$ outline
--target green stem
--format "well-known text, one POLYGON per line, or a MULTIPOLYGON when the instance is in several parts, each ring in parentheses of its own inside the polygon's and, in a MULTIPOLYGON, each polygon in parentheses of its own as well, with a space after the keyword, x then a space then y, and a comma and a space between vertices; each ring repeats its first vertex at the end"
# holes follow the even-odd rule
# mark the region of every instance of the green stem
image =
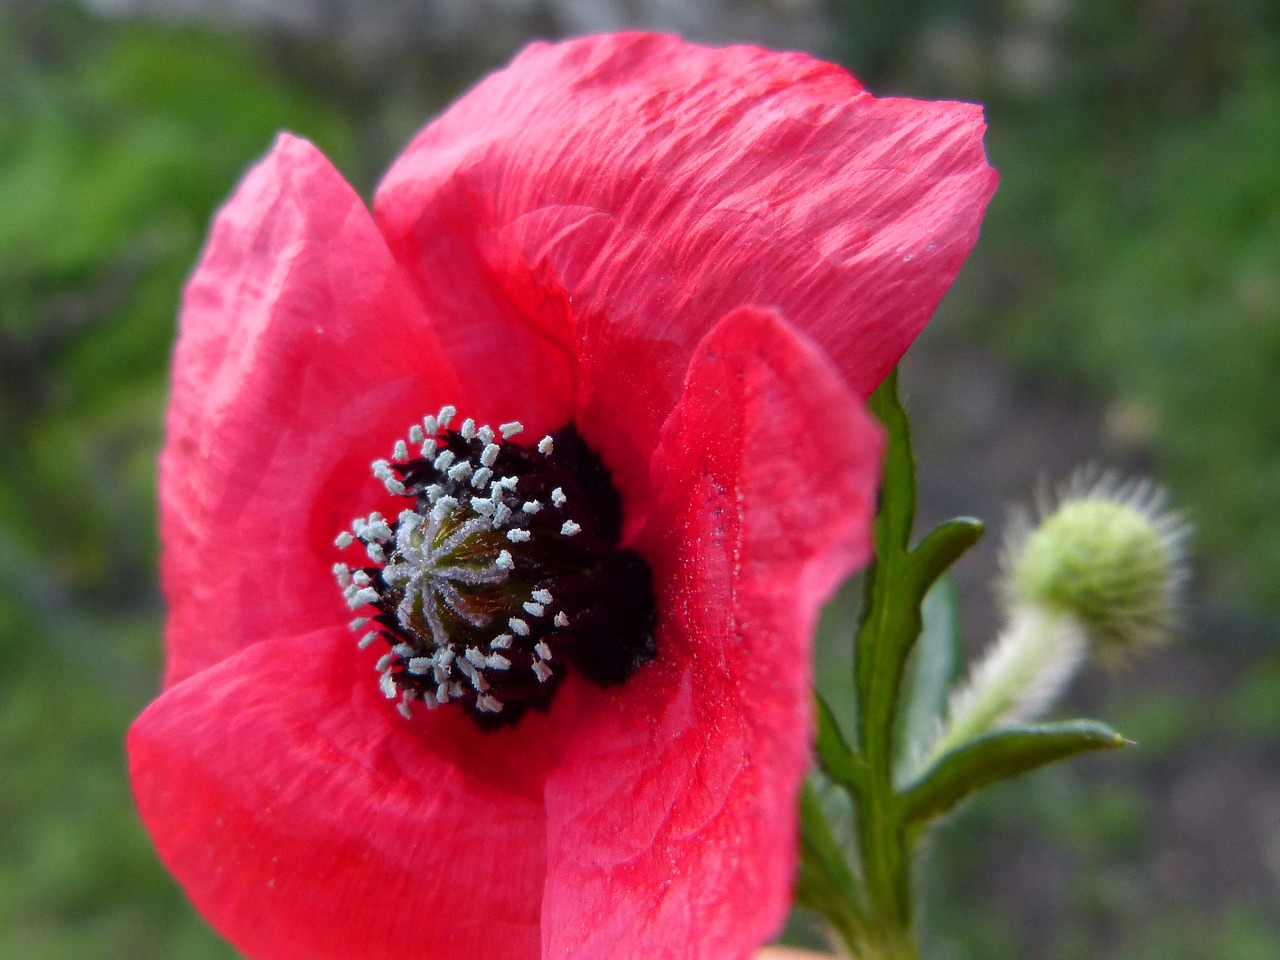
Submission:
POLYGON ((858 835, 868 906, 868 960, 917 960, 919 953, 914 934, 909 842, 898 814, 889 759, 885 751, 876 748, 867 758, 868 779, 865 791, 860 799, 858 814, 858 835))

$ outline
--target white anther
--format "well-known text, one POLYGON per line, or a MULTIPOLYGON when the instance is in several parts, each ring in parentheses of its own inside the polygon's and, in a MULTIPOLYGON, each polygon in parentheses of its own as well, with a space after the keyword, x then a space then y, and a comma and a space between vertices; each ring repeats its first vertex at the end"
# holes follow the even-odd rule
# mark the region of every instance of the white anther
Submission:
POLYGON ((477 647, 468 647, 465 651, 465 658, 474 666, 479 668, 485 666, 485 657, 477 647))
POLYGON ((365 617, 358 617, 351 620, 348 625, 350 630, 355 631, 362 629, 369 621, 369 618, 365 617))
POLYGON ((526 612, 535 617, 540 617, 544 615, 545 609, 543 605, 530 601, 526 601, 521 605, 526 612))
POLYGON ((518 484, 518 477, 512 476, 500 477, 496 484, 501 488, 510 492, 514 492, 518 484))
POLYGON ((371 579, 368 573, 362 570, 357 570, 351 577, 352 582, 359 586, 366 586, 371 583, 371 579))
POLYGON ((548 456, 552 454, 553 450, 553 439, 549 434, 537 443, 537 451, 548 456))
POLYGON ((472 471, 472 465, 467 461, 462 461, 453 465, 448 471, 448 475, 451 480, 461 482, 471 475, 472 471))
POLYGON ((388 699, 394 699, 397 695, 397 690, 392 672, 388 671, 382 675, 380 682, 380 687, 384 695, 388 699))
POLYGON ((425 434, 429 436, 435 434, 439 428, 436 418, 432 416, 427 416, 423 418, 422 425, 425 434))
POLYGON ((349 598, 348 602, 350 609, 355 609, 363 605, 372 603, 378 599, 379 595, 377 590, 371 587, 366 587, 357 591, 349 598))
POLYGON ((531 515, 535 515, 543 508, 543 504, 539 500, 526 501, 522 506, 523 513, 524 512, 531 515))
POLYGON ((514 568, 514 562, 511 553, 504 549, 499 554, 497 558, 494 562, 495 567, 501 570, 509 571, 514 568))
POLYGON ((488 668, 501 671, 509 669, 511 663, 507 658, 499 654, 489 654, 485 659, 485 664, 488 668))
POLYGON ((366 552, 370 559, 376 563, 386 563, 386 557, 382 547, 376 543, 370 543, 366 545, 366 552))
POLYGON ((448 683, 438 681, 436 694, 438 704, 447 704, 451 698, 451 694, 448 683))
POLYGON ((359 517, 352 521, 351 528, 356 537, 362 537, 367 525, 367 518, 359 517))
POLYGON ((473 511, 481 516, 492 516, 497 505, 491 500, 478 497, 472 497, 470 501, 470 505, 473 511))
POLYGON ((546 588, 535 590, 532 593, 533 600, 541 604, 550 604, 553 600, 552 593, 547 589, 546 588))
POLYGON ((556 507, 562 507, 568 500, 561 487, 556 487, 551 494, 551 500, 556 507))
POLYGON ((376 671, 382 673, 386 672, 395 659, 395 655, 390 652, 382 654, 375 667, 376 671))
POLYGON ((487 694, 477 697, 477 708, 483 712, 490 712, 494 713, 501 712, 503 706, 502 702, 491 695, 487 694))
POLYGON ((508 540, 514 543, 524 542, 531 539, 531 533, 526 529, 518 528, 514 528, 508 531, 507 536, 508 540))
POLYGON ((463 695, 464 689, 462 683, 457 681, 453 681, 449 684, 450 692, 454 699, 458 699, 463 695))
POLYGON ((442 486, 438 484, 431 484, 424 490, 430 503, 435 504, 443 495, 444 491, 442 486))
POLYGON ((423 459, 430 459, 435 456, 437 448, 437 440, 433 438, 428 438, 422 442, 420 449, 420 454, 423 459))
POLYGON ((518 421, 513 421, 499 425, 499 430, 504 439, 509 439, 523 431, 523 424, 518 421))
POLYGON ((447 429, 450 423, 457 412, 455 407, 451 405, 446 405, 442 407, 437 416, 438 429, 441 430, 447 429))
POLYGON ((416 444, 421 444, 425 438, 425 434, 422 425, 416 423, 410 427, 408 434, 408 438, 411 443, 416 444))
POLYGON ((448 513, 452 511, 457 507, 458 503, 457 499, 451 496, 442 496, 437 500, 432 508, 432 517, 434 521, 438 523, 442 521, 448 513))
POLYGON ((580 525, 571 520, 566 520, 562 526, 560 531, 563 536, 568 537, 574 536, 581 531, 580 525))
POLYGON ((415 657, 408 660, 408 669, 410 673, 417 675, 427 675, 432 669, 434 665, 433 659, 429 657, 415 657))
POLYGON ((332 572, 341 587, 346 587, 351 583, 350 569, 345 563, 335 563, 332 568, 332 572))
POLYGON ((503 634, 496 635, 490 642, 491 649, 509 649, 513 642, 513 637, 509 634, 503 634))
POLYGON ((493 471, 488 467, 481 466, 474 474, 471 481, 471 486, 478 490, 483 489, 493 475, 493 471))
POLYGON ((508 521, 512 515, 511 509, 504 503, 497 503, 495 509, 492 520, 492 525, 493 529, 497 529, 508 521))
POLYGON ((480 427, 477 431, 477 438, 486 444, 491 443, 495 435, 491 427, 486 424, 480 427))
POLYGON ((553 620, 553 624, 558 628, 563 629, 569 627, 569 621, 566 612, 562 611, 557 614, 553 620))
POLYGON ((405 440, 397 440, 393 449, 393 459, 400 461, 404 461, 408 460, 408 448, 405 440))
POLYGON ((403 659, 413 656, 414 652, 413 648, 409 644, 401 642, 392 647, 392 652, 403 659))
POLYGON ((362 539, 382 542, 392 539, 394 535, 390 526, 379 514, 375 514, 370 517, 371 522, 366 525, 362 534, 362 539))
POLYGON ((534 648, 535 652, 540 659, 545 660, 550 660, 552 655, 550 648, 544 641, 540 641, 534 648))
POLYGON ((381 480, 385 480, 394 477, 389 461, 383 459, 379 459, 372 462, 371 467, 372 472, 375 477, 381 480))
POLYGON ((491 468, 494 464, 501 449, 499 445, 495 443, 488 443, 482 452, 480 457, 480 461, 483 466, 491 468))
POLYGON ((376 631, 371 631, 367 633, 358 641, 357 646, 361 649, 366 649, 378 640, 380 636, 376 631))
POLYGON ((433 466, 437 471, 442 472, 446 471, 455 460, 455 455, 451 450, 445 449, 434 459, 433 466))
POLYGON ((406 494, 406 486, 400 481, 393 478, 388 478, 383 481, 384 485, 388 492, 394 495, 402 496, 406 494))
POLYGON ((531 667, 539 682, 544 682, 552 676, 552 670, 543 661, 535 661, 531 667))
POLYGON ((354 540, 353 536, 349 533, 344 531, 335 538, 334 545, 340 549, 344 549, 352 544, 354 540))
POLYGON ((462 437, 467 440, 474 439, 477 433, 477 429, 475 421, 471 417, 464 420, 459 432, 462 437))
POLYGON ((411 691, 406 691, 403 699, 397 706, 397 711, 406 719, 411 719, 412 713, 409 701, 411 691))
POLYGON ((530 632, 527 622, 522 619, 513 617, 508 620, 508 624, 513 633, 520 636, 528 636, 530 632))

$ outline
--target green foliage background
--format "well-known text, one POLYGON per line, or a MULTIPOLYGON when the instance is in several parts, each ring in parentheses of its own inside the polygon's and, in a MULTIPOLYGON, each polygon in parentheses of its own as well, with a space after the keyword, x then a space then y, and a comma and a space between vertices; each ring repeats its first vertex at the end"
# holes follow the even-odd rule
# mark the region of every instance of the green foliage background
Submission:
MULTIPOLYGON (((490 63, 408 68, 374 83, 338 68, 333 49, 283 44, 276 38, 95 20, 60 4, 0 5, 0 564, 0 956, 20 958, 116 957, 192 960, 233 955, 195 916, 159 867, 133 814, 123 771, 122 733, 154 692, 161 609, 155 586, 154 474, 176 302, 213 210, 280 128, 310 136, 363 190, 420 121, 490 63)), ((978 252, 948 306, 948 319, 1037 378, 1076 390, 1152 461, 1197 519, 1205 603, 1274 632, 1280 597, 1280 423, 1275 396, 1280 347, 1280 12, 1268 2, 965 3, 960 0, 911 0, 899 4, 835 3, 832 49, 878 91, 981 99, 989 104, 990 151, 1003 179, 978 252), (1040 51, 1041 64, 1012 69, 1010 48, 1040 51)), ((1226 746, 1273 765, 1280 747, 1280 656, 1269 644, 1226 653, 1248 669, 1214 686, 1195 723, 1167 684, 1090 710, 1148 745, 1135 761, 1108 764, 1105 779, 1089 780, 1089 765, 1041 774, 972 809, 936 849, 929 910, 937 957, 1255 958, 1280 955, 1279 883, 1169 910, 1132 866, 1161 842, 1150 825, 1172 757, 1226 746), (1071 864, 1052 923, 1029 945, 1024 921, 962 892, 975 870, 1001 871, 1032 835, 1071 864)))

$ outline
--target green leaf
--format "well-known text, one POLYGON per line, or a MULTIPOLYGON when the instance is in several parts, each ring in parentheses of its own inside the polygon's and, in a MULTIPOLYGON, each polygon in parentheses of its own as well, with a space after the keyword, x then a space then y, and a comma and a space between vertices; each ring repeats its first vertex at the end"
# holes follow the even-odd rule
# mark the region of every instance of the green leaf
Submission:
POLYGON ((815 708, 817 723, 816 752, 822 768, 830 779, 848 791, 859 795, 865 788, 865 773, 860 760, 856 753, 846 742, 841 732, 837 718, 826 700, 815 690, 815 708))
POLYGON ((984 522, 970 517, 960 517, 946 521, 931 530, 911 553, 913 584, 922 594, 928 591, 941 575, 981 538, 985 530, 984 522))
POLYGON ((962 656, 958 594, 951 576, 942 575, 926 595, 922 607, 923 629, 917 642, 909 674, 909 684, 905 707, 901 712, 902 724, 900 739, 903 756, 899 759, 909 761, 911 750, 923 750, 936 735, 946 711, 953 685, 960 671, 962 656))
POLYGON ((863 942, 866 928, 858 886, 846 855, 831 829, 817 789, 811 777, 804 782, 800 796, 801 862, 795 893, 796 903, 817 912, 831 922, 849 948, 856 951, 863 942))
POLYGON ((882 383, 867 403, 886 429, 887 439, 878 509, 874 527, 876 561, 867 574, 863 617, 856 640, 855 671, 860 716, 859 737, 864 752, 887 756, 903 670, 920 627, 918 599, 902 595, 901 584, 911 573, 908 546, 915 509, 914 465, 908 417, 898 399, 896 370, 882 383))
POLYGON ((1108 726, 1097 721, 1078 720, 1004 728, 972 740, 945 754, 916 781, 901 792, 898 799, 902 823, 919 823, 941 816, 981 788, 1086 751, 1121 747, 1129 742, 1108 726))
POLYGON ((909 418, 900 400, 898 388, 898 373, 896 367, 868 400, 868 407, 886 429, 887 437, 879 508, 876 520, 876 556, 881 561, 886 553, 905 553, 914 520, 916 500, 915 479, 915 461, 913 456, 909 418))

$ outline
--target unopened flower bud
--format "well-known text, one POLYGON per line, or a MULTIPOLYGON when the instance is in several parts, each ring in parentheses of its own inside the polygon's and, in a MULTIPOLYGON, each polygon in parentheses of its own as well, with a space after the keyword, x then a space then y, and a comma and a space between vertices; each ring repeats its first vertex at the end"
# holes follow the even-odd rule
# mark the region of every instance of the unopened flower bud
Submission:
POLYGON ((1025 519, 1017 524, 1006 549, 1003 574, 1008 606, 1008 624, 951 699, 947 717, 935 740, 920 755, 924 765, 966 741, 1002 726, 1035 719, 1049 708, 1084 662, 1087 652, 1111 654, 1158 640, 1171 627, 1185 570, 1183 545, 1186 529, 1180 517, 1165 510, 1163 492, 1147 482, 1121 484, 1110 478, 1094 480, 1084 474, 1065 487, 1035 525, 1025 519))
POLYGON ((1161 639, 1173 622, 1184 571, 1185 526, 1179 517, 1165 510, 1163 492, 1147 482, 1122 484, 1106 477, 1099 481, 1077 480, 1063 492, 1055 509, 1047 513, 1036 527, 1013 537, 1005 559, 1007 583, 1013 605, 1026 604, 1071 615, 1081 623, 1092 643, 1104 653, 1128 649, 1161 639))

